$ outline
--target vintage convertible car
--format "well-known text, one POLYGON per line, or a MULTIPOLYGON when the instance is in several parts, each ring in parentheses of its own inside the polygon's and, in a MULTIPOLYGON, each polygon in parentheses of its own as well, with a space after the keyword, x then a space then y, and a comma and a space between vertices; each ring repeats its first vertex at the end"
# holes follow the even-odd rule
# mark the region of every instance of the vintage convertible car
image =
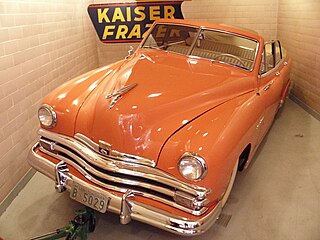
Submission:
POLYGON ((38 111, 41 127, 39 131, 40 139, 30 152, 28 160, 33 167, 56 182, 57 192, 69 191, 71 198, 100 212, 110 211, 120 215, 120 222, 125 224, 134 219, 177 234, 194 235, 204 232, 215 222, 227 200, 237 172, 246 168, 259 144, 271 125, 277 111, 285 99, 290 85, 289 75, 291 63, 279 41, 264 42, 262 37, 251 31, 220 25, 181 20, 160 20, 155 22, 149 32, 136 51, 119 62, 94 70, 63 84, 48 95, 38 111))

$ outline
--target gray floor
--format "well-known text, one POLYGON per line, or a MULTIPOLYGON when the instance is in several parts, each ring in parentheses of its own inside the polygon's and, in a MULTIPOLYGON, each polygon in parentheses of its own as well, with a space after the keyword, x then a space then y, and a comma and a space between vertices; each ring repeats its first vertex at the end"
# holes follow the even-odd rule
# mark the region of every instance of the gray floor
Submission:
MULTIPOLYGON (((238 174, 233 191, 223 213, 233 215, 227 227, 215 224, 210 230, 203 235, 191 238, 180 237, 138 222, 132 222, 128 225, 121 225, 117 216, 113 214, 98 215, 98 224, 95 232, 91 234, 89 239, 187 239, 257 239, 262 240, 267 239, 320 240, 320 122, 312 117, 293 102, 289 100, 264 141, 250 167, 246 172, 238 174)), ((0 218, 0 236, 7 240, 14 239, 26 239, 39 234, 48 232, 65 225, 69 220, 73 218, 74 210, 81 208, 79 204, 69 199, 68 193, 60 194, 55 193, 54 184, 40 174, 36 174, 0 218)))

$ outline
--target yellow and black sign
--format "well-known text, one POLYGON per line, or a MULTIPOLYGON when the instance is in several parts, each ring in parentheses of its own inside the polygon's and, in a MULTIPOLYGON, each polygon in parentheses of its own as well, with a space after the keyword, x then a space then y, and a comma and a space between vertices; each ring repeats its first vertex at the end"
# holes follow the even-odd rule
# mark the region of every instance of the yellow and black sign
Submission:
POLYGON ((165 18, 170 19, 174 18, 183 19, 183 15, 181 9, 181 5, 183 1, 165 1, 161 2, 143 2, 108 4, 94 4, 88 6, 88 12, 99 38, 103 42, 108 43, 131 42, 137 42, 141 41, 145 33, 151 26, 154 21, 161 18, 165 18))

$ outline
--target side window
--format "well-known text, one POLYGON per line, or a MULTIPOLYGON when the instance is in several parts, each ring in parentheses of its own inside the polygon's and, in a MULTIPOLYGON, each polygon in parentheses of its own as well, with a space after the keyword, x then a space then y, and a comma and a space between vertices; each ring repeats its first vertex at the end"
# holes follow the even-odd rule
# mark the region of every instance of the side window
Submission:
POLYGON ((282 57, 282 53, 281 48, 280 41, 275 41, 277 42, 274 42, 275 53, 276 65, 281 61, 282 57))
POLYGON ((265 44, 264 49, 264 51, 262 57, 262 61, 260 67, 260 74, 263 74, 271 70, 281 61, 282 57, 282 52, 281 45, 279 41, 273 41, 265 44))
POLYGON ((272 47, 272 43, 267 43, 265 46, 265 55, 266 67, 266 71, 269 71, 273 69, 275 65, 273 54, 272 47))
POLYGON ((262 57, 262 61, 260 67, 260 74, 263 74, 273 69, 275 65, 272 48, 272 43, 270 42, 265 44, 263 53, 262 57))

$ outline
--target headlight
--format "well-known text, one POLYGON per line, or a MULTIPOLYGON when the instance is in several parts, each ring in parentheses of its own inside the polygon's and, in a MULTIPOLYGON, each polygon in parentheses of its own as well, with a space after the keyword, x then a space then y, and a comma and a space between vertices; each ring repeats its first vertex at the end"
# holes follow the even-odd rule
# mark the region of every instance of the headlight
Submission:
POLYGON ((183 177, 189 180, 196 181, 200 180, 204 178, 207 172, 207 166, 205 160, 197 154, 189 152, 187 152, 182 155, 180 160, 178 164, 179 170, 179 171, 183 177))
POLYGON ((57 118, 56 119, 56 114, 52 107, 49 105, 45 104, 41 106, 38 111, 38 117, 41 124, 46 127, 51 128, 55 127, 57 118))

